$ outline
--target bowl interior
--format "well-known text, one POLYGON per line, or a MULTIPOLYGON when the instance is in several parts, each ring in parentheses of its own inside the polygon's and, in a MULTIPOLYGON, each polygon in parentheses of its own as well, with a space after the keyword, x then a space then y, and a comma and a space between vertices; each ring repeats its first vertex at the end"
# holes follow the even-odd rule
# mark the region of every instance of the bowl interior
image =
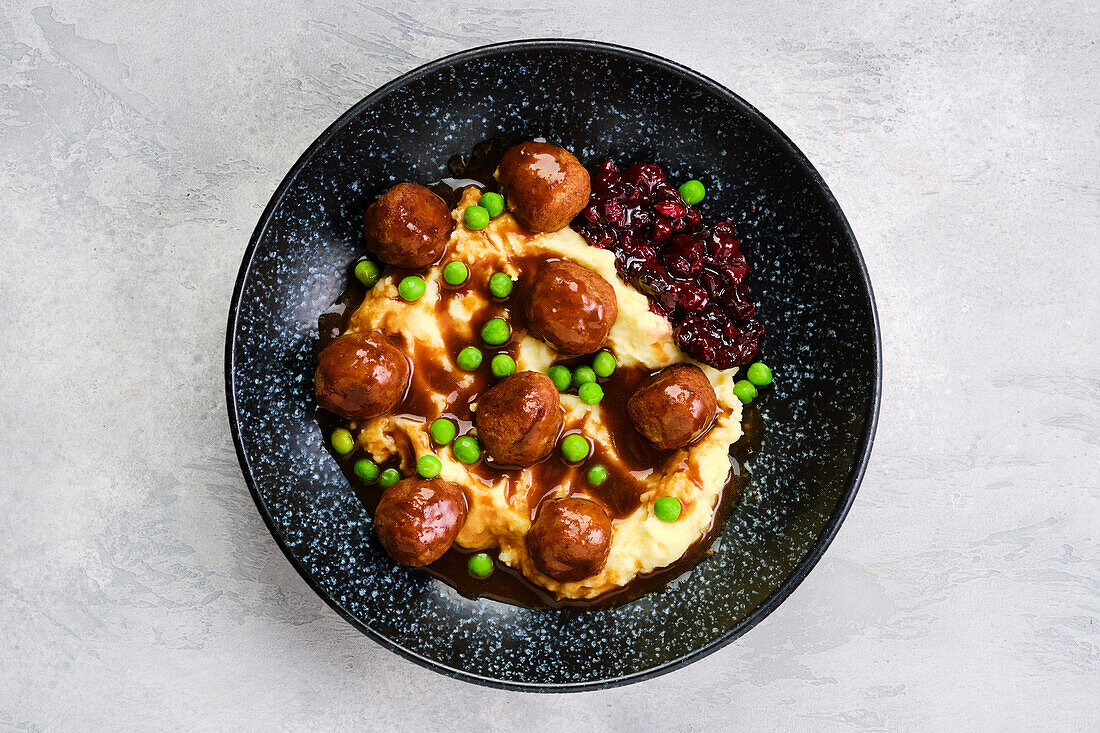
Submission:
POLYGON ((816 561, 845 513, 865 464, 877 408, 879 358, 874 307, 859 253, 843 216, 819 176, 784 136, 747 104, 706 79, 663 60, 632 51, 584 42, 528 42, 477 49, 421 68, 369 96, 329 129, 290 172, 263 216, 242 267, 228 333, 227 373, 230 413, 246 478, 270 527, 288 556, 319 593, 352 622, 397 651, 446 673, 491 684, 540 689, 574 689, 620 683, 672 668, 736 637, 779 603, 816 561), (707 182, 710 216, 728 216, 735 222, 753 271, 751 285, 768 332, 763 356, 777 375, 773 395, 762 407, 764 434, 761 450, 750 462, 751 486, 734 508, 713 552, 666 590, 605 611, 527 610, 487 601, 471 601, 417 572, 394 566, 373 537, 369 517, 325 450, 313 417, 312 376, 317 317, 342 291, 348 266, 361 252, 360 220, 366 207, 382 190, 402 179, 428 182, 444 176, 447 158, 500 134, 522 138, 542 135, 571 149, 589 166, 608 156, 621 163, 658 161, 676 181, 696 176, 707 182))

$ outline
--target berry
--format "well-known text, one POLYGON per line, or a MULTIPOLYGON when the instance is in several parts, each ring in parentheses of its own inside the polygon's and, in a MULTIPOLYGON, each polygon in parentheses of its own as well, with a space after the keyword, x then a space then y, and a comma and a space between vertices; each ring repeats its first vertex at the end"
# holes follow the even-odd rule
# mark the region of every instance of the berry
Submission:
POLYGON ((708 241, 708 256, 717 262, 724 262, 739 253, 740 243, 733 235, 732 225, 727 222, 721 222, 712 228, 708 241))
POLYGON ((606 160, 598 166, 595 178, 595 182, 605 185, 612 183, 617 183, 620 179, 620 172, 616 165, 611 160, 606 160))
POLYGON ((709 298, 703 288, 691 284, 683 285, 679 299, 680 305, 687 313, 698 313, 704 311, 709 302, 709 298))
POLYGON ((668 275, 665 269, 658 264, 644 270, 632 282, 637 288, 651 298, 662 310, 665 314, 670 315, 676 311, 678 304, 678 286, 668 275))
POLYGON ((627 182, 642 187, 648 191, 650 191, 658 185, 667 181, 664 171, 658 165, 652 164, 644 165, 633 165, 627 168, 622 177, 627 182))
POLYGON ((626 204, 635 205, 642 203, 646 197, 645 193, 637 185, 629 184, 623 186, 622 199, 626 204))
POLYGON ((668 239, 672 233, 672 229, 671 220, 661 217, 654 222, 652 236, 653 241, 658 244, 662 243, 668 239))
POLYGON ((694 277, 700 273, 703 267, 703 245, 691 236, 682 234, 674 236, 662 250, 661 255, 662 262, 667 270, 677 277, 686 278, 694 277))
POLYGON ((602 213, 604 218, 609 222, 624 228, 627 221, 625 215, 626 211, 621 201, 615 199, 611 199, 604 202, 602 206, 602 213))
POLYGON ((665 201, 655 205, 654 209, 661 215, 672 219, 676 219, 685 216, 686 212, 685 206, 675 201, 665 201))
POLYGON ((725 277, 709 267, 704 269, 699 278, 701 283, 711 297, 717 299, 721 299, 725 294, 729 286, 729 282, 725 277))

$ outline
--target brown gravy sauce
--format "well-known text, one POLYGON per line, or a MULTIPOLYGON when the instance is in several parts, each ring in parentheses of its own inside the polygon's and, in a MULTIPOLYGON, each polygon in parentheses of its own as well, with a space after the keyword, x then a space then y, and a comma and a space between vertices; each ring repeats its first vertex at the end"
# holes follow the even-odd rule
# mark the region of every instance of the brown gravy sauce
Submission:
MULTIPOLYGON (((532 483, 527 499, 533 516, 541 498, 557 489, 583 494, 599 502, 613 518, 624 518, 638 508, 646 477, 665 470, 676 451, 659 451, 636 431, 626 414, 626 402, 649 370, 619 367, 610 377, 601 381, 605 396, 600 404, 601 418, 612 436, 614 455, 595 444, 592 456, 579 467, 565 462, 557 449, 545 460, 530 468, 532 483), (609 477, 600 487, 590 486, 584 475, 596 462, 606 466, 609 477)), ((457 331, 447 308, 452 298, 478 288, 489 302, 472 325, 476 335, 488 319, 502 316, 513 329, 514 338, 501 347, 488 347, 475 341, 485 354, 483 366, 473 373, 452 370, 445 364, 433 362, 413 364, 410 388, 395 414, 412 420, 429 422, 443 415, 457 422, 460 436, 473 426, 473 408, 479 395, 496 381, 486 366, 495 353, 515 355, 516 337, 525 330, 522 316, 523 288, 536 267, 548 258, 531 255, 512 261, 521 274, 511 297, 503 302, 488 293, 488 279, 503 263, 481 261, 469 264, 471 277, 459 287, 442 284, 437 309, 439 327, 449 354, 455 354, 472 342, 457 331), (442 413, 429 396, 432 392, 449 395, 442 413)), ((552 593, 528 581, 520 572, 494 560, 494 572, 486 579, 472 578, 467 569, 468 552, 455 548, 424 569, 469 598, 482 597, 526 607, 609 608, 654 591, 687 572, 707 553, 747 480, 744 463, 760 447, 759 409, 755 403, 745 408, 742 437, 731 449, 731 472, 708 531, 674 564, 638 577, 625 586, 593 599, 556 599, 552 593)), ((351 317, 363 301, 366 291, 350 271, 347 290, 320 317, 317 353, 346 330, 351 317)), ((478 146, 468 164, 454 158, 447 165, 456 179, 476 179, 496 188, 491 174, 508 144, 494 139, 478 146)), ((365 484, 354 475, 353 464, 363 455, 357 450, 344 457, 329 451, 372 516, 382 491, 377 484, 365 484)), ((496 465, 487 457, 470 467, 470 473, 489 485, 508 479, 508 496, 518 488, 523 469, 496 465)), ((315 415, 324 435, 341 426, 354 430, 358 425, 319 408, 315 415)), ((393 434, 405 466, 414 463, 413 447, 402 433, 393 434)), ((461 191, 441 182, 432 187, 453 208, 461 198, 461 191)), ((591 356, 561 358, 556 362, 572 368, 591 361, 591 356)), ((562 434, 583 433, 583 420, 565 424, 562 434)), ((397 459, 380 468, 397 467, 397 459)), ((393 268, 387 268, 387 274, 401 274, 393 268)))

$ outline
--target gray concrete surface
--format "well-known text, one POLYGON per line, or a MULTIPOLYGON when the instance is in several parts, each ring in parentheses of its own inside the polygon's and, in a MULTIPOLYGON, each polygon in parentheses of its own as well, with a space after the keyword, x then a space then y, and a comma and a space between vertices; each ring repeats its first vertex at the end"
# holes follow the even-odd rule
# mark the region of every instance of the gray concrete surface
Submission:
POLYGON ((298 4, 64 1, 50 7, 8 0, 0 11, 0 725, 13 730, 386 730, 537 731, 582 730, 1096 730, 1100 725, 1100 542, 1100 350, 1098 6, 1087 2, 846 3, 820 9, 788 0, 752 5, 629 2, 619 13, 572 1, 537 10, 454 2, 298 4), (875 453, 852 514, 818 568, 782 607, 743 640, 684 670, 628 688, 568 697, 506 693, 455 682, 405 662, 355 632, 313 595, 271 542, 239 475, 224 416, 222 334, 233 280, 251 229, 275 186, 303 149, 343 110, 385 81, 427 60, 483 42, 535 36, 577 36, 615 41, 666 55, 726 83, 783 127, 821 171, 852 221, 876 287, 885 340, 885 392, 875 453))

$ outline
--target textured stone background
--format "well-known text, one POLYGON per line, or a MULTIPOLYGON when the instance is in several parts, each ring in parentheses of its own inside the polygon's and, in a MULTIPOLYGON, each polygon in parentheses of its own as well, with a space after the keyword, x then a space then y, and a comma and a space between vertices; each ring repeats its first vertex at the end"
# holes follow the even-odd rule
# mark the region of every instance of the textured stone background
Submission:
POLYGON ((64 2, 48 8, 16 0, 0 11, 0 726, 16 730, 349 729, 500 731, 601 730, 1098 729, 1100 674, 1100 367, 1098 231, 1100 224, 1100 22, 1096 3, 885 3, 856 0, 828 10, 786 0, 740 5, 629 2, 617 13, 570 1, 542 11, 451 2, 299 3, 64 2), (636 46, 690 65, 739 92, 786 131, 825 175, 862 244, 878 297, 885 342, 884 408, 871 465, 850 517, 818 568, 782 607, 741 641, 679 672, 629 688, 567 696, 506 693, 458 683, 404 661, 353 631, 310 591, 270 540, 239 473, 225 418, 222 369, 224 320, 241 253, 267 199, 298 154, 342 111, 385 81, 427 60, 484 42, 539 36, 589 37, 636 46))

